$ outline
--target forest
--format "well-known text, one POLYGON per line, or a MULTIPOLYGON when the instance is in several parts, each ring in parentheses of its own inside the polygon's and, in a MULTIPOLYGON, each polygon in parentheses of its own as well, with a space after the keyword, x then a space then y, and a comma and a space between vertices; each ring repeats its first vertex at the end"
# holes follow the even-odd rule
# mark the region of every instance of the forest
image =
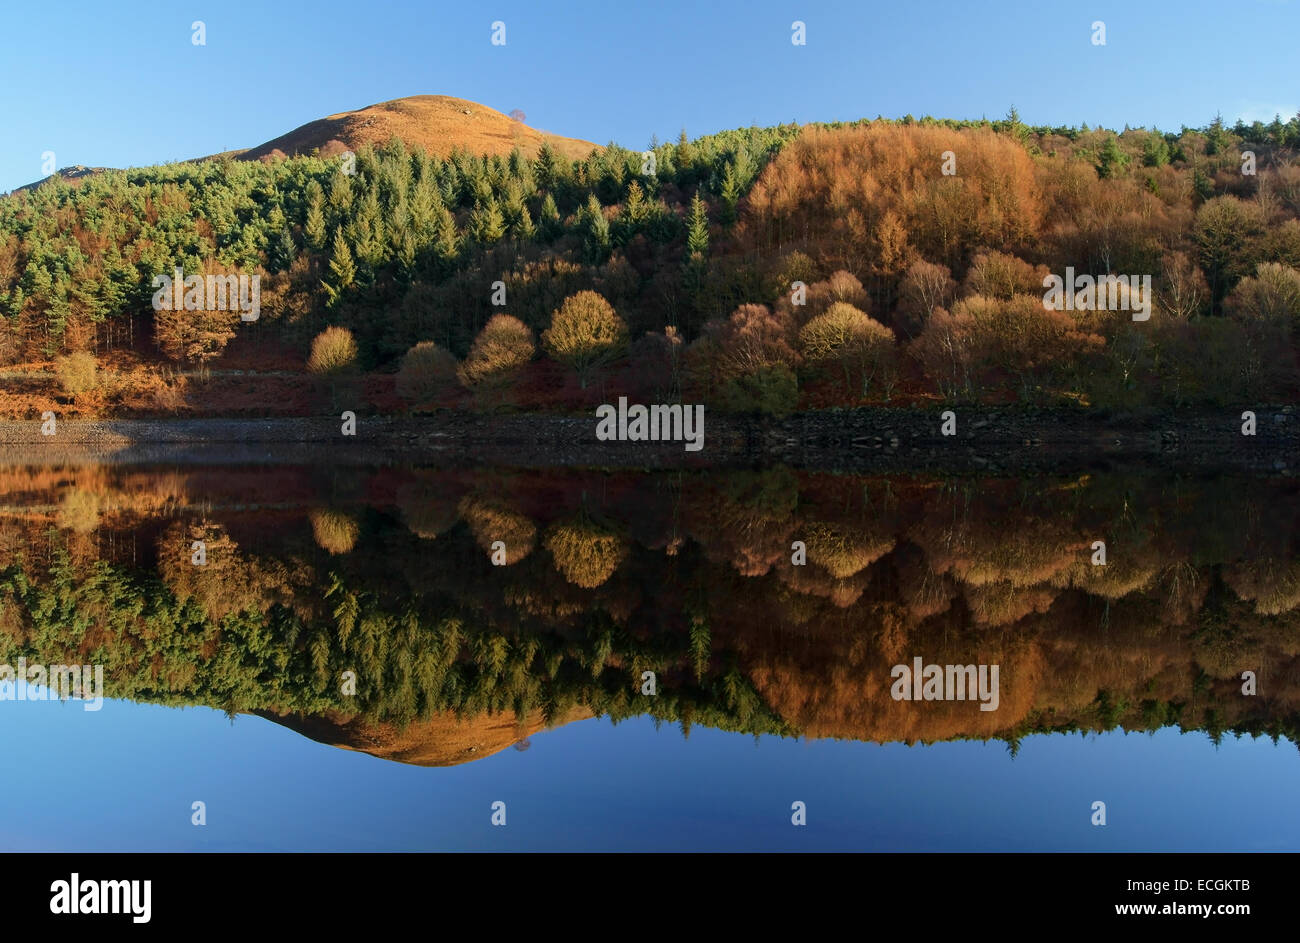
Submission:
POLYGON ((758 734, 917 742, 959 738, 1003 739, 1012 749, 1023 735, 1056 731, 1163 728, 1300 738, 1299 660, 1300 568, 1292 549, 1300 532, 1300 505, 1292 482, 1084 476, 1031 481, 862 478, 771 469, 725 473, 459 472, 394 468, 346 472, 306 469, 91 467, 0 470, 0 663, 103 664, 108 697, 245 712, 359 717, 398 728, 442 715, 564 718, 577 708, 615 720, 646 714, 688 732, 693 724, 758 734), (969 703, 928 703, 923 710, 890 698, 890 667, 916 654, 936 662, 1001 664, 1001 704, 988 714, 969 703), (1258 673, 1259 696, 1241 696, 1244 670, 1258 673), (659 678, 655 696, 640 693, 645 670, 659 678), (497 539, 508 549, 502 566, 489 559, 497 539), (192 565, 195 540, 206 545, 205 565, 192 565), (357 675, 354 697, 339 684, 349 670, 357 675), (1097 539, 1108 545, 1105 565, 1094 562, 1097 539), (795 540, 806 545, 806 563, 795 563, 795 540))
POLYGON ((31 419, 52 408, 62 415, 317 414, 347 403, 367 412, 418 412, 440 409, 584 410, 620 395, 772 415, 817 408, 919 400, 1122 407, 1213 406, 1288 399, 1300 389, 1295 337, 1300 300, 1300 118, 1167 131, 1026 126, 1013 108, 1005 119, 973 122, 926 118, 742 129, 632 151, 612 143, 574 161, 545 147, 536 155, 430 157, 397 141, 358 150, 353 168, 336 156, 189 162, 46 181, 0 200, 0 416, 31 419), (180 267, 187 274, 259 276, 260 316, 250 324, 235 311, 154 311, 152 279, 180 267), (1068 269, 1096 276, 1149 277, 1154 296, 1149 321, 1112 310, 1047 310, 1044 279, 1068 269))

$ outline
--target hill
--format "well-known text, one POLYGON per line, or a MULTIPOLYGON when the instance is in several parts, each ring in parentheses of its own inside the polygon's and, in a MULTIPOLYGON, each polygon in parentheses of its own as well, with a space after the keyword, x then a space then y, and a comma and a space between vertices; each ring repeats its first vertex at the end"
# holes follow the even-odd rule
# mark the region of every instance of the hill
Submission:
MULTIPOLYGON (((310 154, 314 150, 327 157, 349 150, 357 151, 363 144, 381 145, 396 136, 412 148, 422 148, 432 155, 444 158, 457 149, 479 155, 507 155, 517 146, 527 157, 535 157, 544 142, 565 159, 582 159, 599 148, 593 143, 540 131, 484 105, 450 96, 422 95, 397 99, 331 115, 308 123, 260 145, 246 149, 237 149, 193 159, 198 162, 224 159, 259 160, 310 154)), ((72 165, 38 181, 14 189, 14 193, 34 189, 57 177, 72 184, 114 168, 72 165)))
POLYGON ((423 95, 392 100, 318 119, 237 155, 242 160, 258 160, 270 157, 305 155, 318 148, 324 157, 345 150, 356 150, 365 144, 378 146, 397 136, 411 148, 422 148, 432 155, 445 158, 455 149, 486 155, 507 155, 515 147, 534 158, 544 142, 567 159, 581 159, 597 148, 596 144, 540 131, 484 105, 449 96, 423 95))

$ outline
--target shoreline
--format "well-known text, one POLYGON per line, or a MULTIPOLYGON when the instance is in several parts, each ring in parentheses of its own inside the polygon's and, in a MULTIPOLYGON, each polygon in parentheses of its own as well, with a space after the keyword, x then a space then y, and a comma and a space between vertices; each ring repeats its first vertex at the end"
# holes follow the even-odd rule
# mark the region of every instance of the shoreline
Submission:
POLYGON ((338 418, 217 419, 213 418, 63 420, 51 436, 42 435, 40 420, 0 421, 0 464, 87 463, 316 463, 354 465, 429 463, 544 467, 567 466, 662 469, 777 465, 834 470, 895 472, 944 470, 980 474, 1031 471, 1143 468, 1291 475, 1300 463, 1300 419, 1290 405, 1255 406, 1256 433, 1242 435, 1242 408, 1105 415, 1077 410, 978 406, 836 409, 796 414, 780 419, 721 414, 707 416, 702 451, 686 451, 683 442, 598 441, 596 416, 521 413, 495 414, 456 412, 410 417, 357 416, 355 435, 344 435, 338 418), (941 433, 946 408, 956 415, 955 435, 941 433))

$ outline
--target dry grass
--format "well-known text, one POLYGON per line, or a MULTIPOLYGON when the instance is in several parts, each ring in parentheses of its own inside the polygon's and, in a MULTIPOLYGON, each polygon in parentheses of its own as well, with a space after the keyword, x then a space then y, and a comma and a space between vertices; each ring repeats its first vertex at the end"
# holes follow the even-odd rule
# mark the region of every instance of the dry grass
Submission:
POLYGON ((528 157, 534 157, 545 141, 565 159, 581 159, 598 147, 592 143, 538 131, 484 105, 446 96, 427 95, 402 98, 328 116, 309 123, 241 154, 240 160, 274 158, 276 152, 289 156, 307 154, 318 147, 323 155, 358 149, 365 144, 380 146, 395 136, 409 147, 419 147, 436 156, 446 158, 454 149, 489 155, 508 155, 516 146, 528 157))

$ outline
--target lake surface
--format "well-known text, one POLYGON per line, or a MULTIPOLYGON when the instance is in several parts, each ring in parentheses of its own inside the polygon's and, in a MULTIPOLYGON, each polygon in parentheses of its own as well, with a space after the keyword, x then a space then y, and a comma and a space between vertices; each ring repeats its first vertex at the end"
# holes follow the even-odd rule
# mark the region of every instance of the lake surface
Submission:
POLYGON ((1294 850, 1299 847, 1300 593, 1300 493, 1291 479, 1109 475, 1021 479, 850 476, 773 469, 714 472, 83 464, 0 468, 0 665, 99 667, 101 700, 45 698, 56 674, 0 685, 0 733, 9 749, 1 795, 6 850, 1294 850))

